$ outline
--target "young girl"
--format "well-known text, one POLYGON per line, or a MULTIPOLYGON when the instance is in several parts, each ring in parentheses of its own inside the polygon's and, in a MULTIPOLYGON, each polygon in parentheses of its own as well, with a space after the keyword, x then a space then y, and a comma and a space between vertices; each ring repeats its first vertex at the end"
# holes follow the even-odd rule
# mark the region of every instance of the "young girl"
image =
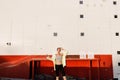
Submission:
POLYGON ((54 70, 56 70, 56 80, 59 80, 59 73, 61 73, 63 77, 64 80, 66 80, 65 71, 64 70, 64 66, 66 66, 66 56, 68 52, 66 52, 68 51, 60 47, 58 47, 57 50, 56 54, 52 55, 52 59, 49 55, 47 58, 48 60, 52 60, 54 64, 54 70))

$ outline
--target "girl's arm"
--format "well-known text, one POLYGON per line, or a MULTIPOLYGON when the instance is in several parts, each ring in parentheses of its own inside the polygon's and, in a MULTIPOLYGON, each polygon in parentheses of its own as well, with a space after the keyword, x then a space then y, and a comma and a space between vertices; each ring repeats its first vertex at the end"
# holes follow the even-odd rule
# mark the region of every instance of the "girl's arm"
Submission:
POLYGON ((52 60, 52 57, 48 55, 47 55, 46 59, 51 60, 52 60))
POLYGON ((54 61, 55 57, 53 54, 52 57, 48 55, 46 58, 47 59, 53 61, 54 61))
POLYGON ((68 51, 66 49, 62 48, 61 48, 63 55, 67 55, 68 53, 68 51))

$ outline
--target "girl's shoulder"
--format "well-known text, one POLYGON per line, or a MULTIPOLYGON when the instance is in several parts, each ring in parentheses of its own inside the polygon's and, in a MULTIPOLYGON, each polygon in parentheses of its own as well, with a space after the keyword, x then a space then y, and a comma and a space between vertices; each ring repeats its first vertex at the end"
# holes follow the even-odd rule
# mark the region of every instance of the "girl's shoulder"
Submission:
POLYGON ((63 53, 60 53, 60 55, 56 53, 55 56, 63 56, 63 53))

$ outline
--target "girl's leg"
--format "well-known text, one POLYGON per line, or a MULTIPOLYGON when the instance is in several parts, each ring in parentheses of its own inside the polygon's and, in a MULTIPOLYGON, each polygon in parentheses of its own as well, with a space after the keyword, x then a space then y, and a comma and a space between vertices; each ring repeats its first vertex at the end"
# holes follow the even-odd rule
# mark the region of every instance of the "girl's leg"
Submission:
POLYGON ((63 80, 67 80, 65 75, 64 77, 63 75, 63 80))
POLYGON ((59 65, 57 65, 55 66, 56 70, 56 80, 59 80, 59 65))
POLYGON ((63 78, 63 80, 67 80, 65 74, 65 72, 63 66, 61 66, 61 70, 63 78))
POLYGON ((59 78, 60 77, 56 76, 56 80, 59 80, 59 78))

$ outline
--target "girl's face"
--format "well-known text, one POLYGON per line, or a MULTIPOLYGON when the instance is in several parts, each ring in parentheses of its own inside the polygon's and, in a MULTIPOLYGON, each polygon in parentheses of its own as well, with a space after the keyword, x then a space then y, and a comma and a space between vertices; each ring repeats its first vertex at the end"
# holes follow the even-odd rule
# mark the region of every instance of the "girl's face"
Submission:
POLYGON ((60 52, 61 52, 61 48, 58 48, 57 51, 60 52))

